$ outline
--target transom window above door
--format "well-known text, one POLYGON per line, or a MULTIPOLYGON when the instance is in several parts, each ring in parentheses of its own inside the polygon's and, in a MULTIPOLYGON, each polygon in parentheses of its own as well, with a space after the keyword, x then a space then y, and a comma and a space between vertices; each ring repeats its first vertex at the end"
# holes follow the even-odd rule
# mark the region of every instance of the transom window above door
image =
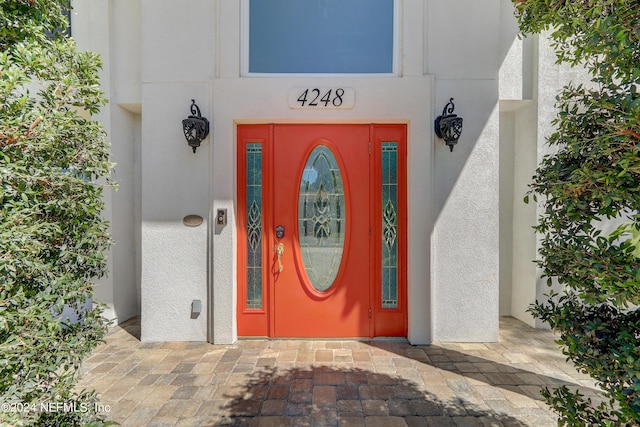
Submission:
POLYGON ((243 75, 301 74, 362 74, 391 75, 395 74, 396 41, 396 0, 244 0, 243 75))

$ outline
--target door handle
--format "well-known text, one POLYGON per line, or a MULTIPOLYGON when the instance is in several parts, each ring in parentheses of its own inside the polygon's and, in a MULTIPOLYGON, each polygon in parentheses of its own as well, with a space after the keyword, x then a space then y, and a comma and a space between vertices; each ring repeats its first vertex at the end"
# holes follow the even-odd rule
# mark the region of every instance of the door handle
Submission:
POLYGON ((283 271, 282 256, 284 253, 285 249, 284 244, 281 242, 276 245, 276 251, 278 263, 278 271, 281 272, 283 271))

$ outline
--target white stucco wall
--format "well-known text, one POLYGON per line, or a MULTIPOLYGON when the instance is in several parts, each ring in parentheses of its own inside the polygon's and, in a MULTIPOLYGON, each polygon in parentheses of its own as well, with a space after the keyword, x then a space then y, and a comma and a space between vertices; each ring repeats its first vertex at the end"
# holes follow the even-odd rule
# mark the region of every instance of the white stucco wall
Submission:
POLYGON ((443 341, 496 341, 498 336, 499 287, 498 168, 498 85, 500 1, 480 1, 476 2, 439 0, 428 2, 427 39, 427 72, 436 77, 435 115, 453 96, 457 114, 465 119, 462 137, 452 153, 438 140, 434 147, 434 184, 435 194, 432 204, 434 219, 432 239, 432 305, 433 339, 443 341), (451 31, 450 22, 457 22, 465 27, 465 31, 451 31))
POLYGON ((111 102, 138 114, 141 112, 141 71, 142 67, 141 60, 141 33, 142 29, 141 0, 112 0, 110 17, 111 15, 112 41, 113 49, 116 54, 112 56, 111 79, 113 83, 113 90, 111 94, 111 102))
POLYGON ((520 315, 536 293, 535 268, 528 258, 536 243, 524 230, 536 207, 520 208, 521 191, 539 154, 538 103, 531 102, 533 74, 539 71, 531 64, 532 44, 515 39, 509 0, 400 0, 399 75, 394 77, 241 77, 241 1, 229 0, 76 0, 86 20, 78 24, 85 45, 106 55, 105 86, 112 103, 101 119, 108 126, 119 164, 118 175, 126 184, 126 191, 110 196, 117 237, 111 280, 104 288, 106 298, 127 313, 141 305, 143 340, 209 340, 221 344, 236 341, 235 129, 238 123, 303 122, 338 123, 402 122, 408 124, 408 207, 409 211, 408 292, 409 341, 418 344, 439 341, 497 341, 499 313, 520 315), (287 100, 291 87, 353 87, 357 101, 352 109, 323 111, 290 109, 287 100), (463 134, 453 153, 433 134, 433 121, 451 97, 455 99, 456 113, 464 118, 463 134), (195 98, 203 114, 212 121, 211 134, 194 155, 187 146, 179 126, 189 112, 190 100, 195 98), (218 208, 227 208, 229 223, 225 228, 212 227, 211 217, 218 208), (181 224, 184 215, 200 214, 205 223, 192 229, 181 224), (512 198, 513 207, 500 209, 500 187, 507 179, 512 187, 503 189, 502 200, 512 198), (501 136, 510 138, 502 162, 513 167, 500 169, 501 136), (202 300, 202 313, 196 318, 190 313, 193 299, 202 300), (500 307, 500 278, 510 277, 513 285, 503 285, 502 311, 500 307), (522 102, 505 113, 499 100, 522 102), (514 224, 500 227, 500 215, 512 215, 514 224), (512 269, 499 269, 510 257, 513 261, 512 269), (512 249, 509 258, 499 254, 512 249), (510 121, 502 130, 500 120, 510 121))
MULTIPOLYGON (((544 157, 553 152, 556 148, 548 146, 546 142, 555 130, 551 123, 557 117, 556 98, 564 86, 572 82, 590 82, 589 75, 583 67, 572 67, 566 64, 556 64, 557 58, 546 33, 534 38, 536 42, 533 68, 536 81, 535 88, 535 108, 537 144, 536 164, 540 164, 544 157)), ((542 272, 541 268, 536 268, 536 300, 545 301, 550 290, 547 284, 547 279, 542 277, 542 272)), ((535 318, 534 326, 548 329, 549 325, 535 318)), ((544 210, 539 203, 536 212, 536 217, 543 214, 544 210)), ((536 236, 536 258, 538 258, 538 250, 540 243, 540 238, 536 236)), ((556 293, 561 291, 560 286, 554 283, 553 288, 556 293)))
POLYGON ((213 26, 215 1, 197 0, 188 2, 173 0, 141 0, 141 55, 142 138, 140 166, 142 170, 141 186, 142 190, 141 211, 142 218, 141 259, 141 313, 142 339, 176 341, 186 340, 203 341, 207 339, 209 230, 208 221, 210 209, 210 138, 206 139, 194 155, 183 136, 181 120, 190 115, 191 99, 195 99, 203 116, 211 118, 211 80, 213 76, 213 26), (197 227, 188 227, 183 224, 183 218, 188 215, 197 215, 203 218, 203 224, 197 227), (191 312, 193 300, 201 300, 202 310, 198 317, 191 312))
POLYGON ((513 316, 533 325, 533 318, 526 311, 528 307, 535 299, 536 270, 533 260, 535 258, 536 242, 532 227, 535 223, 536 213, 536 204, 525 205, 523 201, 536 166, 537 146, 537 119, 535 115, 534 87, 537 82, 534 66, 534 54, 535 38, 518 38, 518 24, 514 14, 513 3, 509 0, 501 0, 500 67, 499 71, 500 127, 500 314, 513 316))
POLYGON ((536 237, 533 229, 537 216, 537 206, 535 202, 525 204, 523 200, 536 169, 538 149, 537 145, 536 102, 532 101, 525 103, 519 104, 517 109, 510 112, 513 128, 513 176, 504 177, 513 181, 513 191, 512 210, 513 214, 512 237, 512 247, 505 246, 504 250, 512 252, 511 299, 510 315, 532 326, 536 323, 532 316, 526 311, 535 300, 539 271, 533 261, 536 257, 536 237))
POLYGON ((119 323, 140 313, 139 238, 140 234, 139 217, 139 171, 136 167, 136 160, 141 138, 140 125, 140 116, 124 109, 118 105, 118 93, 126 93, 126 102, 132 104, 139 101, 139 92, 134 88, 139 87, 139 34, 139 2, 134 0, 73 0, 72 34, 80 49, 94 51, 101 55, 103 63, 101 74, 101 87, 109 102, 94 119, 102 122, 111 143, 111 161, 117 164, 111 178, 118 183, 118 191, 108 190, 105 195, 106 208, 104 216, 111 224, 111 232, 114 244, 109 254, 109 275, 101 280, 95 290, 97 300, 107 305, 105 316, 119 323))
POLYGON ((207 244, 206 223, 198 227, 185 227, 181 221, 163 222, 150 221, 143 222, 142 237, 143 246, 142 269, 142 320, 141 340, 146 341, 205 341, 207 330, 207 293, 206 288, 207 270, 201 266, 206 265, 207 244), (192 304, 194 300, 200 300, 202 309, 199 315, 192 313, 192 304))
POLYGON ((504 111, 503 100, 499 105, 499 129, 500 133, 499 140, 499 243, 499 312, 500 316, 511 316, 513 260, 513 240, 514 184, 513 178, 515 157, 514 146, 515 132, 514 113, 510 111, 504 111))
POLYGON ((142 175, 142 268, 141 287, 142 311, 142 340, 206 340, 208 230, 207 221, 209 213, 209 141, 205 140, 195 155, 187 145, 182 132, 181 119, 189 115, 190 98, 197 98, 203 115, 210 116, 209 98, 201 96, 210 92, 210 85, 206 83, 172 83, 143 83, 142 94, 142 144, 141 153, 142 175), (205 221, 198 227, 188 227, 183 224, 183 218, 188 215, 199 215, 205 221), (192 300, 202 300, 202 315, 192 319, 191 306, 192 300))
POLYGON ((491 94, 496 95, 495 86, 485 82, 487 91, 481 102, 474 102, 475 111, 466 112, 464 131, 468 138, 462 139, 453 152, 458 156, 444 157, 452 154, 444 147, 437 147, 435 160, 436 192, 435 207, 439 208, 435 221, 432 241, 433 249, 433 282, 432 299, 434 303, 434 339, 441 341, 496 341, 498 332, 499 285, 498 194, 498 125, 497 100, 491 105, 491 94))
POLYGON ((141 139, 141 118, 139 114, 132 113, 117 105, 111 105, 111 130, 109 134, 112 145, 111 149, 112 159, 116 164, 112 177, 118 184, 118 190, 112 193, 113 207, 111 221, 111 232, 114 243, 111 256, 112 262, 111 276, 114 284, 113 307, 117 319, 121 322, 130 318, 140 313, 140 251, 138 250, 140 241, 140 210, 137 202, 140 192, 140 171, 136 166, 136 158, 138 158, 141 139))
MULTIPOLYGON (((503 140, 502 144, 512 144, 513 156, 513 174, 507 173, 502 178, 501 184, 505 185, 506 180, 512 180, 513 192, 511 245, 508 244, 509 236, 505 236, 501 251, 511 251, 511 301, 509 314, 535 327, 549 327, 533 317, 527 311, 532 303, 537 300, 544 301, 549 290, 545 279, 541 278, 542 272, 533 261, 539 258, 538 251, 540 242, 532 228, 543 211, 541 204, 531 200, 529 204, 523 203, 523 197, 527 193, 537 166, 553 149, 545 143, 554 130, 552 123, 557 114, 555 106, 556 97, 566 83, 589 81, 583 69, 556 64, 556 56, 545 35, 533 35, 521 40, 515 39, 507 48, 508 40, 502 39, 503 48, 508 52, 500 71, 500 90, 502 118, 509 121, 500 127, 511 142, 503 140)), ((513 28, 513 18, 505 18, 504 28, 513 28)), ((555 291, 561 290, 556 286, 555 291)))

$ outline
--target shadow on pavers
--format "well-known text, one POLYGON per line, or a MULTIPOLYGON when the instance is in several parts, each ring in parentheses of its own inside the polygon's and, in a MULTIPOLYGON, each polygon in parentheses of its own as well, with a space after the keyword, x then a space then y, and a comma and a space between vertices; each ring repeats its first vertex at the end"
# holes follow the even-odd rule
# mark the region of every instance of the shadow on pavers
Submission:
POLYGON ((272 367, 253 374, 248 381, 229 390, 218 409, 220 418, 214 425, 233 426, 264 426, 313 425, 376 426, 442 426, 467 425, 526 426, 522 422, 506 414, 496 413, 481 402, 474 402, 474 397, 470 394, 468 399, 460 397, 444 400, 414 383, 394 375, 375 373, 356 368, 340 368, 321 366, 305 369, 291 369, 281 370, 272 367))
MULTIPOLYGON (((604 396, 602 390, 596 387, 585 386, 570 378, 559 366, 563 365, 565 369, 570 369, 571 365, 564 358, 559 347, 553 347, 554 356, 550 360, 555 361, 559 364, 554 373, 552 368, 546 375, 519 368, 508 363, 502 363, 437 345, 413 346, 406 343, 398 342, 372 341, 367 344, 373 347, 395 355, 402 359, 410 359, 420 363, 427 368, 422 371, 446 371, 463 377, 473 382, 482 383, 540 401, 544 400, 539 392, 544 388, 554 389, 565 386, 573 391, 577 391, 596 402, 604 401, 604 396)), ((589 383, 590 378, 586 375, 582 375, 575 372, 589 383)), ((541 361, 534 361, 533 365, 544 366, 541 361)), ((546 366, 553 364, 547 360, 546 366)), ((535 353, 529 353, 528 356, 535 356, 535 353)))

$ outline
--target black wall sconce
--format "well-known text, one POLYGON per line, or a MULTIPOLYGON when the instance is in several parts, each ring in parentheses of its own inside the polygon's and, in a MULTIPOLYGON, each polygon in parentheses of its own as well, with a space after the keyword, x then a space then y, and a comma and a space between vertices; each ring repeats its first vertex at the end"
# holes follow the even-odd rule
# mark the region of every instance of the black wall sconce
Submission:
POLYGON ((201 113, 199 108, 193 99, 190 107, 191 115, 186 119, 182 120, 184 134, 189 146, 192 147, 193 153, 195 153, 201 142, 205 139, 209 132, 209 121, 205 118, 201 116, 201 113))
POLYGON ((447 146, 449 146, 451 152, 453 151, 453 147, 457 144, 462 130, 463 119, 455 114, 453 114, 454 109, 453 98, 451 98, 449 102, 445 106, 443 110, 442 115, 437 117, 435 121, 435 132, 438 137, 444 140, 447 146))

